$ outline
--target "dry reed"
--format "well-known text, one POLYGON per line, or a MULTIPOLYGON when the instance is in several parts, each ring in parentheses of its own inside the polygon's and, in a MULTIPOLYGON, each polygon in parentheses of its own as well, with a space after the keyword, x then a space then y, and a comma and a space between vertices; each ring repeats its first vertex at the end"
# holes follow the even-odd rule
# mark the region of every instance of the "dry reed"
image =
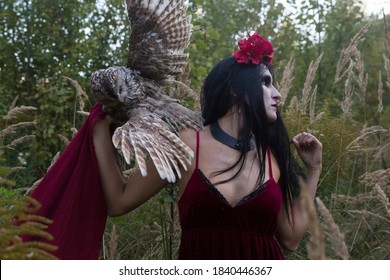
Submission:
POLYGON ((19 166, 15 167, 13 167, 9 168, 9 174, 17 172, 25 169, 25 167, 19 166))
POLYGON ((65 145, 66 146, 70 143, 69 139, 65 136, 61 134, 58 134, 58 136, 60 139, 65 145))
POLYGON ((381 221, 385 222, 390 225, 390 220, 386 218, 379 214, 371 212, 372 211, 362 210, 347 210, 347 214, 348 213, 352 215, 356 215, 356 214, 366 219, 369 218, 375 218, 381 221))
POLYGON ((289 114, 293 114, 294 115, 298 113, 299 113, 299 107, 300 107, 298 99, 295 95, 291 98, 290 102, 289 107, 288 105, 287 111, 289 114))
POLYGON ((335 83, 339 82, 347 72, 348 71, 342 72, 344 68, 353 56, 355 53, 357 49, 357 47, 360 41, 363 40, 363 37, 368 30, 371 24, 370 22, 367 22, 351 40, 350 44, 346 48, 341 51, 339 59, 336 68, 336 72, 334 82, 335 83))
POLYGON ((82 116, 87 117, 91 114, 88 112, 82 111, 78 111, 76 112, 82 116))
POLYGON ((20 115, 29 114, 32 112, 36 111, 37 109, 36 107, 28 106, 20 106, 18 107, 14 107, 8 111, 6 115, 4 116, 3 117, 4 120, 11 120, 16 118, 20 116, 20 115))
POLYGON ((341 109, 342 109, 343 115, 345 117, 350 117, 351 113, 351 109, 353 92, 352 82, 353 76, 353 70, 354 62, 351 60, 348 68, 346 72, 348 73, 347 80, 346 78, 345 85, 343 99, 339 104, 341 109))
POLYGON ((354 79, 359 87, 361 96, 364 103, 368 82, 368 73, 365 73, 365 67, 364 63, 361 58, 361 54, 359 50, 356 50, 354 54, 354 68, 355 68, 357 72, 357 77, 355 74, 354 79))
POLYGON ((277 84, 277 86, 282 98, 281 99, 280 105, 283 106, 287 98, 292 85, 292 80, 293 82, 294 78, 293 74, 295 65, 295 61, 291 58, 288 62, 284 69, 282 77, 280 83, 277 84))
POLYGON ((79 103, 79 109, 80 111, 84 111, 85 105, 85 101, 87 101, 89 100, 88 96, 77 81, 65 76, 63 77, 70 82, 73 87, 75 87, 76 91, 76 95, 78 99, 79 103))
POLYGON ((372 190, 373 196, 374 194, 377 198, 383 205, 388 215, 389 214, 390 216, 390 206, 389 199, 379 184, 375 184, 372 190))
POLYGON ((347 145, 346 150, 350 152, 358 152, 365 151, 367 147, 364 147, 364 144, 367 143, 368 139, 370 139, 371 136, 380 134, 381 133, 387 132, 387 130, 379 126, 373 126, 366 128, 362 129, 357 138, 353 140, 350 144, 347 145))
POLYGON ((317 212, 311 195, 310 194, 304 181, 301 178, 300 182, 301 189, 301 194, 300 194, 305 211, 306 210, 308 221, 308 231, 310 234, 309 240, 306 245, 307 253, 309 259, 316 260, 322 260, 326 258, 325 251, 325 238, 324 233, 320 225, 317 212))
POLYGON ((309 242, 306 245, 308 256, 309 259, 316 260, 321 260, 326 259, 325 252, 325 237, 323 232, 320 226, 317 213, 315 209, 314 204, 309 195, 306 199, 306 207, 309 219, 308 230, 310 234, 309 242))
POLYGON ((1 140, 7 135, 13 134, 14 133, 20 128, 25 128, 37 125, 35 121, 29 121, 27 122, 21 122, 7 126, 7 127, 1 130, 0 131, 0 140, 1 140))
POLYGON ((13 109, 14 108, 15 108, 17 100, 18 100, 19 96, 16 96, 12 102, 9 108, 9 111, 13 109))
POLYGON ((371 172, 364 173, 364 174, 359 177, 359 182, 366 185, 373 187, 374 185, 379 184, 382 188, 385 184, 386 185, 390 184, 390 168, 388 169, 382 169, 371 172))
POLYGON ((337 194, 332 194, 332 200, 336 202, 343 203, 351 205, 352 204, 358 204, 359 206, 363 203, 364 203, 370 199, 374 198, 373 197, 371 193, 360 193, 354 196, 345 195, 337 194))
POLYGON ((388 31, 387 24, 386 15, 384 11, 384 9, 382 9, 383 14, 384 26, 384 36, 385 34, 384 38, 385 48, 388 52, 390 51, 389 47, 390 49, 390 33, 388 31))
POLYGON ((311 89, 314 79, 323 55, 323 52, 316 60, 315 62, 311 61, 308 70, 302 93, 302 95, 300 105, 301 112, 302 114, 306 114, 307 109, 307 105, 309 104, 311 89))
POLYGON ((378 111, 380 114, 383 110, 383 87, 382 76, 381 71, 379 71, 378 78, 378 111))
POLYGON ((374 159, 384 161, 385 156, 383 155, 387 155, 389 153, 390 149, 390 131, 388 131, 388 132, 383 138, 379 138, 381 139, 381 143, 376 148, 376 150, 374 154, 374 159))
POLYGON ((71 131, 73 134, 73 136, 76 135, 78 131, 77 128, 73 127, 72 126, 71 131))
POLYGON ((117 232, 116 227, 117 226, 113 225, 111 230, 110 239, 108 245, 109 246, 104 246, 105 250, 104 253, 105 259, 112 260, 116 260, 120 259, 119 253, 117 252, 118 236, 117 232))
POLYGON ((33 135, 27 135, 23 136, 13 140, 11 143, 6 145, 5 147, 8 148, 12 148, 20 144, 27 143, 25 142, 30 142, 36 137, 33 135))
POLYGON ((314 89, 312 94, 310 98, 309 114, 310 118, 310 123, 314 123, 317 119, 315 115, 315 107, 317 91, 317 85, 314 89))
POLYGON ((389 89, 390 89, 390 61, 385 54, 384 56, 383 54, 384 63, 384 67, 386 71, 387 79, 387 80, 386 84, 389 89))
MULTIPOLYGON (((43 177, 39 179, 34 182, 31 187, 28 188, 25 194, 26 195, 28 195, 32 193, 32 192, 41 181, 43 178, 43 177)), ((47 172, 54 164, 58 159, 60 156, 60 152, 57 152, 57 153, 53 158, 50 165, 47 170, 46 172, 47 174, 47 172)))
POLYGON ((345 243, 345 239, 344 235, 340 230, 329 211, 321 200, 321 199, 317 197, 316 200, 318 207, 318 209, 322 216, 324 220, 325 232, 332 246, 334 253, 342 259, 349 259, 349 254, 348 249, 345 243))

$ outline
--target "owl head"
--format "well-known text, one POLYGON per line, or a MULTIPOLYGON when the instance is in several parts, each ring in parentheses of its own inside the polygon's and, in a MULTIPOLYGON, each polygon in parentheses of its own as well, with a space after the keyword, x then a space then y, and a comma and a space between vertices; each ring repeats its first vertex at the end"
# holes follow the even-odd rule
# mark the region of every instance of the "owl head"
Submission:
POLYGON ((136 107, 139 102, 144 98, 144 94, 142 90, 139 73, 126 67, 114 66, 94 72, 91 77, 91 88, 92 94, 97 101, 103 104, 105 111, 120 120, 123 119, 128 119, 126 112, 136 107))

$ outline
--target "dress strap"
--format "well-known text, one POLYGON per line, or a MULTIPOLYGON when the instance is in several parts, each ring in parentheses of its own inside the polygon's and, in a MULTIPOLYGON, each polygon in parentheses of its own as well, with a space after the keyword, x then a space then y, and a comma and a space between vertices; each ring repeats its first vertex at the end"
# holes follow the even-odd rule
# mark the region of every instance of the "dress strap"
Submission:
POLYGON ((196 169, 198 169, 198 165, 199 151, 199 141, 200 143, 199 131, 196 131, 196 169))
POLYGON ((269 173, 270 179, 273 178, 272 169, 272 167, 271 154, 269 146, 267 149, 268 160, 269 166, 269 173))

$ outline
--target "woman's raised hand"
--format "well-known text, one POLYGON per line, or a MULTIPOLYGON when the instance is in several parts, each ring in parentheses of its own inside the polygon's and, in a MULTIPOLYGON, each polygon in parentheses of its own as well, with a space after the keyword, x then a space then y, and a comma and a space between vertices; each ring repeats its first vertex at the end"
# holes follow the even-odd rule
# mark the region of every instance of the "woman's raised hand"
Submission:
POLYGON ((320 141, 316 137, 311 134, 306 132, 302 132, 295 136, 292 140, 302 161, 306 165, 309 170, 314 171, 321 171, 322 167, 322 145, 320 141))

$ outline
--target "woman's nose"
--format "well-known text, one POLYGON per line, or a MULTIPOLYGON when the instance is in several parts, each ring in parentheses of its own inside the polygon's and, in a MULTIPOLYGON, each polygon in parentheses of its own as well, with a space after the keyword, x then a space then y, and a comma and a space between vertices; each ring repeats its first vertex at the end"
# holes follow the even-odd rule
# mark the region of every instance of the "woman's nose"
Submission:
POLYGON ((282 97, 278 90, 274 87, 273 86, 272 93, 272 98, 275 99, 279 101, 283 98, 282 97))

